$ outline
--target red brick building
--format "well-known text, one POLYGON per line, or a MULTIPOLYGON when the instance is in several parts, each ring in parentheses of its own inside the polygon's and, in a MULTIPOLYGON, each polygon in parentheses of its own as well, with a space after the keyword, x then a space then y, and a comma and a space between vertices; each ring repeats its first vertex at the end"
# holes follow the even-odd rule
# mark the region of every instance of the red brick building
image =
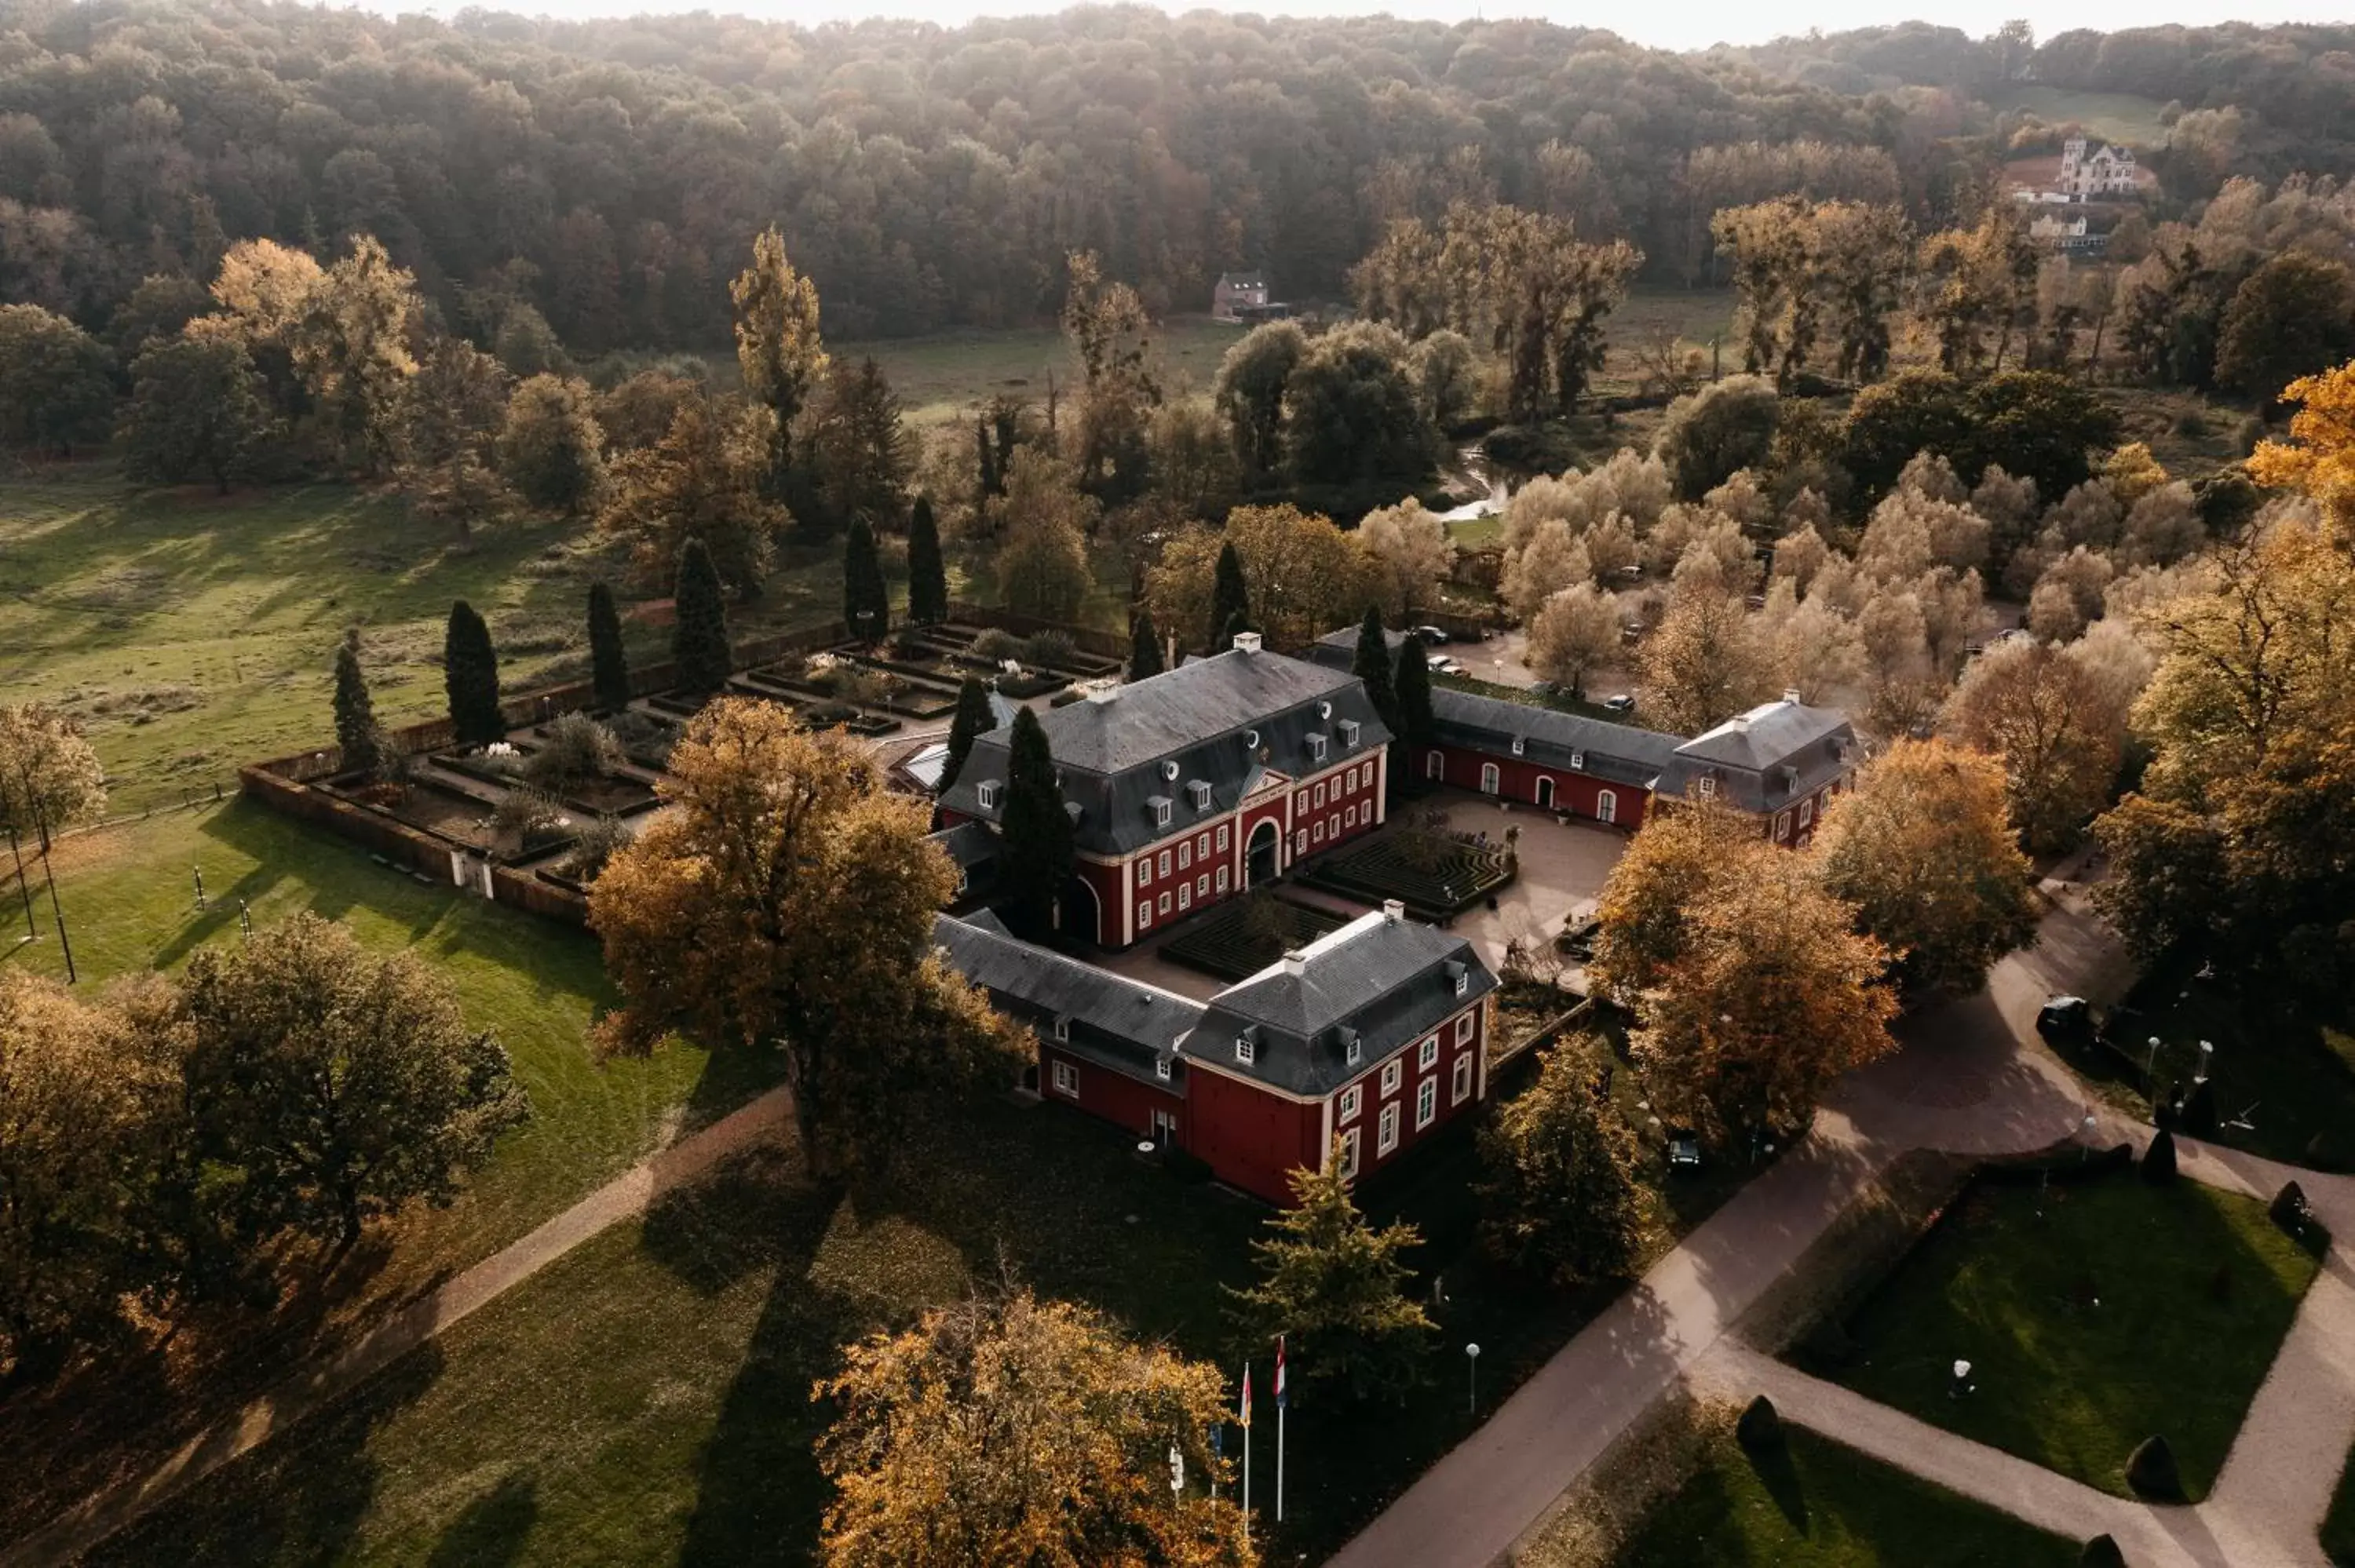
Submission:
POLYGON ((1396 905, 1358 919, 1199 1003, 1010 938, 990 916, 938 919, 934 937, 949 961, 1009 1014, 1029 1022, 1039 1039, 1039 1093, 1195 1155, 1222 1181, 1276 1203, 1289 1202, 1288 1172, 1338 1159, 1352 1177, 1383 1168, 1487 1097, 1486 1052, 1497 980, 1465 939, 1409 920, 1396 905))
MULTIPOLYGON (((1280 877, 1295 862, 1369 832, 1384 821, 1389 733, 1359 682, 1345 672, 1266 652, 1255 634, 1244 634, 1232 650, 1138 682, 1099 689, 1090 699, 1040 715, 1066 803, 1074 810, 1077 867, 1058 909, 1060 927, 1112 949, 1128 947, 1200 909, 1280 877)), ((938 798, 943 824, 998 823, 1007 768, 1010 725, 978 737, 956 781, 938 798)))

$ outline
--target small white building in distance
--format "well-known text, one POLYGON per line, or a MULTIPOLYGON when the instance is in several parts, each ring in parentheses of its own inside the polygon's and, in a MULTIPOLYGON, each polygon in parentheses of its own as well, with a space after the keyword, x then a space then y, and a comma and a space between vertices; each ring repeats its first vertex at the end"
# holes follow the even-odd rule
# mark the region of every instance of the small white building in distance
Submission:
POLYGON ((2077 134, 2064 143, 2058 183, 2061 192, 2073 202, 2098 200, 2111 196, 2137 194, 2139 188, 2137 165, 2132 150, 2104 143, 2089 152, 2086 138, 2077 134))
POLYGON ((1249 319, 1270 304, 1269 287, 1263 271, 1221 273, 1214 287, 1211 313, 1214 320, 1234 322, 1249 319))

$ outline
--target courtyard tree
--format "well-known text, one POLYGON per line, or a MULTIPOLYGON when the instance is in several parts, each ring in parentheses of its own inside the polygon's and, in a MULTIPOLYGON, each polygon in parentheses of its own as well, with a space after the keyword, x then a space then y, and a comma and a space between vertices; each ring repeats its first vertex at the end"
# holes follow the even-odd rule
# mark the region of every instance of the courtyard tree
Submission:
MULTIPOLYGON (((1410 746, 1427 746, 1435 733, 1427 652, 1420 636, 1409 636, 1402 641, 1397 656, 1394 694, 1400 717, 1398 731, 1401 740, 1410 746)), ((1394 768, 1391 777, 1394 787, 1412 768, 1394 768)))
POLYGON ((1881 978, 1889 955, 1880 943, 1855 931, 1856 908, 1822 889, 1807 857, 1769 849, 1744 863, 1740 875, 1712 876, 1700 902, 1687 913, 1678 952, 1637 1001, 1633 1052, 1657 1107, 1721 1144, 1745 1130, 1785 1139, 1805 1130, 1823 1093, 1836 1078, 1893 1050, 1887 1026, 1898 1002, 1881 978))
MULTIPOLYGON (((1401 731, 1401 717, 1393 683, 1393 663, 1380 607, 1369 604, 1360 624, 1352 661, 1351 673, 1359 680, 1378 717, 1395 737, 1401 731)), ((1409 632, 1406 641, 1415 641, 1414 633, 1409 632)))
POLYGON ((1861 768, 1853 789, 1832 801, 1812 849, 1826 890, 1857 907, 1859 927, 1893 954, 1897 979, 1929 991, 1975 990, 1997 959, 2034 938, 2036 920, 2030 899, 2030 870, 2007 811, 2004 769, 1995 758, 1944 740, 1900 739, 1861 768))
MULTIPOLYGON (((828 362, 819 332, 820 305, 815 282, 794 269, 779 229, 773 224, 754 238, 752 261, 730 284, 738 361, 745 393, 770 416, 762 428, 764 453, 759 471, 762 493, 770 500, 794 503, 804 500, 791 478, 794 465, 794 437, 797 419, 828 362)), ((815 518, 801 518, 804 527, 816 525, 815 518)))
POLYGON ((0 971, 0 1389, 39 1383, 65 1361, 71 1348, 118 1328, 130 1296, 159 1279, 159 1186, 179 1139, 180 1079, 165 1042, 134 1027, 111 1001, 93 1001, 44 978, 0 971))
POLYGON ((628 706, 633 692, 620 616, 611 587, 602 580, 592 583, 588 594, 587 626, 594 697, 599 707, 618 714, 628 706))
POLYGON ((1127 676, 1130 682, 1142 680, 1165 672, 1166 664, 1159 633, 1148 610, 1140 606, 1134 614, 1132 624, 1132 647, 1127 676))
POLYGON ((948 586, 935 514, 929 495, 919 493, 911 506, 908 537, 909 589, 908 594, 908 620, 918 626, 938 625, 949 619, 948 586))
POLYGON ((593 396, 588 385, 578 378, 542 374, 525 379, 508 397, 496 440, 496 461, 502 475, 528 505, 574 518, 593 507, 605 485, 604 435, 593 414, 593 396))
POLYGON ((244 1234, 259 1237, 288 1231, 333 1243, 338 1256, 358 1239, 365 1221, 421 1199, 441 1205, 454 1198, 462 1173, 485 1160, 498 1135, 528 1116, 528 1099, 512 1076, 506 1054, 490 1033, 471 1029, 445 984, 410 953, 370 954, 344 927, 304 913, 235 948, 199 948, 179 989, 186 1026, 186 1093, 203 1159, 236 1175, 231 1203, 244 1234))
POLYGON ((443 652, 445 693, 455 739, 460 746, 478 746, 505 739, 507 722, 500 701, 500 682, 497 657, 487 625, 466 600, 454 601, 447 621, 443 652))
POLYGON ((722 690, 733 670, 733 660, 722 588, 718 570, 700 537, 688 537, 678 554, 674 586, 673 657, 679 686, 693 696, 709 696, 722 690))
POLYGON ((1214 1500, 1203 1489, 1234 1478, 1214 1438, 1228 1414, 1226 1389, 1217 1370, 1157 1346, 1138 1345, 1092 1308, 1037 1298, 1027 1289, 1007 1284, 931 1310, 904 1332, 879 1332, 846 1349, 844 1369, 813 1389, 837 1414, 816 1446, 818 1464, 836 1487, 821 1527, 820 1561, 829 1568, 962 1568, 975 1563, 1167 1564, 1174 1568, 1250 1568, 1259 1561, 1233 1494, 1214 1500), (1173 1499, 1167 1454, 1180 1454, 1189 1488, 1173 1499))
POLYGON ((51 833, 63 827, 99 817, 105 807, 105 777, 94 749, 69 718, 41 704, 0 705, 0 825, 19 834, 38 833, 45 853, 51 833))
POLYGON ((133 393, 124 411, 122 433, 126 471, 134 478, 153 482, 177 483, 199 475, 212 480, 218 493, 227 494, 232 482, 252 471, 257 448, 266 440, 272 423, 262 380, 245 344, 234 337, 214 334, 152 340, 132 364, 133 393))
POLYGON ((1501 1105, 1479 1134, 1484 1171, 1482 1234, 1491 1253, 1527 1273, 1563 1287, 1626 1277, 1641 1257, 1646 1198, 1636 1178, 1640 1155, 1636 1138, 1612 1105, 1596 1066, 1604 1047, 1593 1036, 1580 1036, 1541 1053, 1537 1082, 1501 1105))
POLYGON ((627 541, 637 575, 647 587, 659 588, 688 537, 701 539, 723 581, 748 599, 757 595, 773 563, 776 537, 789 516, 763 493, 765 466, 774 455, 765 432, 773 416, 765 407, 698 394, 681 400, 666 434, 652 447, 624 452, 613 465, 607 502, 599 518, 598 528, 627 541))
POLYGON ((1627 1007, 1662 982, 1670 967, 1681 959, 1689 943, 1692 919, 1722 878, 1745 878, 1776 851, 1753 823, 1731 808, 1709 800, 1678 800, 1670 809, 1650 813, 1608 875, 1599 896, 1594 955, 1587 969, 1598 992, 1627 1007))
POLYGON ((1008 895, 1008 911, 1018 929, 1040 936, 1055 928, 1058 906, 1074 866, 1074 825, 1065 805, 1048 736, 1035 712, 1026 707, 1016 712, 1008 742, 1007 777, 1000 821, 1000 883, 1008 895))
POLYGON ((341 766, 350 771, 373 772, 379 764, 379 732, 361 658, 361 638, 357 626, 346 629, 335 655, 333 714, 341 766))
POLYGON ((1422 1305, 1404 1293, 1411 1271, 1402 1257, 1423 1241, 1415 1227, 1404 1222, 1376 1229, 1353 1202, 1336 1148, 1320 1171, 1299 1169, 1290 1174, 1295 1205, 1270 1217, 1252 1246, 1258 1257, 1261 1280, 1250 1289, 1232 1292, 1237 1326, 1255 1340, 1285 1336, 1304 1379, 1334 1386, 1362 1401, 1380 1396, 1397 1400, 1423 1377, 1423 1359, 1436 1328, 1422 1305))
POLYGON ((1616 596, 1590 582, 1580 582, 1548 598, 1529 627, 1526 653, 1530 670, 1574 697, 1583 697, 1587 676, 1619 654, 1622 644, 1622 612, 1616 596))
POLYGON ((964 1093, 987 1074, 1013 1071, 1012 1036, 975 992, 932 955, 932 918, 952 896, 956 876, 946 856, 926 838, 929 813, 921 803, 885 792, 878 766, 862 743, 839 729, 812 733, 777 705, 724 696, 696 715, 673 750, 661 790, 666 809, 609 862, 590 890, 590 919, 624 1004, 599 1023, 595 1042, 605 1051, 643 1054, 678 1027, 778 1058, 792 1096, 801 1151, 824 1176, 880 1165, 905 1139, 910 1114, 936 1091, 964 1093))
POLYGON ((975 739, 994 727, 994 715, 987 688, 978 677, 968 675, 962 681, 945 747, 943 763, 936 795, 943 793, 957 780, 975 739))
POLYGON ((2083 641, 2064 650, 2033 639, 2013 639, 1988 649, 1970 663, 1939 721, 1943 734, 1996 758, 2002 768, 2008 813, 2029 850, 2053 853, 2067 847, 2106 800, 2119 770, 2127 716, 2078 652, 2083 641))
POLYGON ((36 456, 69 456, 75 443, 104 438, 114 401, 104 346, 71 322, 36 303, 0 304, 0 445, 36 456))
POLYGON ((844 615, 846 627, 854 640, 879 641, 889 630, 890 610, 889 589, 883 576, 873 530, 868 519, 863 514, 853 517, 845 536, 844 565, 844 615))

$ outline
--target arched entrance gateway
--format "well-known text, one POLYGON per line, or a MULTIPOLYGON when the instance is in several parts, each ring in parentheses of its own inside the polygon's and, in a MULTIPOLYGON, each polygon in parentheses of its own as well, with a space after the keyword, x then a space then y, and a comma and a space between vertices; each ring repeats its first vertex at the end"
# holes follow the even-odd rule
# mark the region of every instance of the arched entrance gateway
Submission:
POLYGON ((1265 882, 1273 882, 1279 875, 1280 832, 1273 818, 1263 818, 1253 828, 1247 848, 1244 881, 1245 888, 1265 882))

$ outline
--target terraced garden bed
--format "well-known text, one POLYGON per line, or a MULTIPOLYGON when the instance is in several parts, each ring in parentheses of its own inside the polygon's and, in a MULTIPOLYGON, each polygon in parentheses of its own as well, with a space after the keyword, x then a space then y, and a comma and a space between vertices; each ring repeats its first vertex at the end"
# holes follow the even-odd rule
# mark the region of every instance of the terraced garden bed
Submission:
POLYGON ((1304 946, 1346 924, 1345 917, 1264 893, 1218 907, 1161 947, 1162 957, 1228 981, 1241 980, 1275 963, 1285 952, 1304 946))
POLYGON ((1513 855, 1502 846, 1467 842, 1453 835, 1409 829, 1314 862, 1299 874, 1305 883, 1358 901, 1376 905, 1395 898, 1419 918, 1438 921, 1460 913, 1511 882, 1517 873, 1513 855))

